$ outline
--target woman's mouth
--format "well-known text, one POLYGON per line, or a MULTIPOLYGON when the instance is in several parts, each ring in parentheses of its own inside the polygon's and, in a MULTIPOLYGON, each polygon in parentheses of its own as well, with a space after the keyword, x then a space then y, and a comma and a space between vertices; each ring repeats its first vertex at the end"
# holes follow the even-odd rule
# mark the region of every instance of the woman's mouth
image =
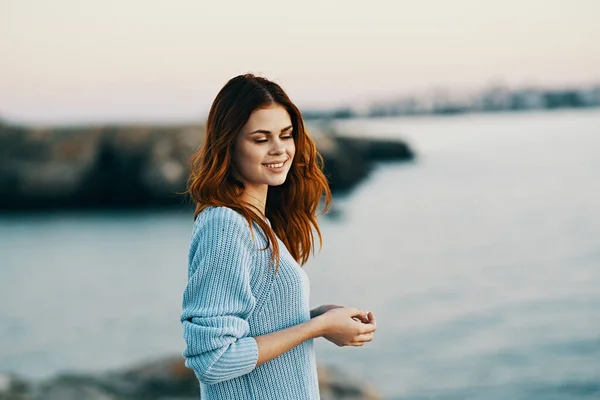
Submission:
POLYGON ((274 163, 270 163, 262 164, 267 168, 275 172, 279 172, 283 170, 283 167, 287 161, 288 160, 283 160, 285 161, 274 163))

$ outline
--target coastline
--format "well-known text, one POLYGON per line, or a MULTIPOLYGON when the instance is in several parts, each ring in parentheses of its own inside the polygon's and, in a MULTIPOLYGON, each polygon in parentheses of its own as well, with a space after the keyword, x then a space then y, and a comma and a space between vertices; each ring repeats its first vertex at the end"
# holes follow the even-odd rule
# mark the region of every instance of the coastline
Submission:
MULTIPOLYGON (((21 211, 69 209, 121 209, 191 207, 189 200, 181 194, 185 189, 190 158, 202 143, 204 132, 204 125, 160 126, 149 125, 69 127, 41 127, 0 124, 0 211, 21 211)), ((403 140, 385 141, 372 139, 343 137, 333 130, 324 126, 308 125, 307 130, 315 141, 319 153, 323 156, 325 173, 329 180, 333 194, 342 195, 349 192, 367 176, 376 162, 406 162, 416 159, 413 151, 403 140)))

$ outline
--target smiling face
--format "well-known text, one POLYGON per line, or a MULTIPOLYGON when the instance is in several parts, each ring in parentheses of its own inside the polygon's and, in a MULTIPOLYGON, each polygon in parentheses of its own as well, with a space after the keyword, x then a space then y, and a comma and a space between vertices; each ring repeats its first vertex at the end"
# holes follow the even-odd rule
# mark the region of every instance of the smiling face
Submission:
POLYGON ((292 135, 293 129, 290 117, 286 109, 277 103, 273 105, 253 111, 247 123, 243 126, 236 139, 233 154, 233 163, 237 177, 245 184, 245 191, 262 192, 266 193, 268 186, 278 186, 285 182, 295 154, 295 143, 292 135))

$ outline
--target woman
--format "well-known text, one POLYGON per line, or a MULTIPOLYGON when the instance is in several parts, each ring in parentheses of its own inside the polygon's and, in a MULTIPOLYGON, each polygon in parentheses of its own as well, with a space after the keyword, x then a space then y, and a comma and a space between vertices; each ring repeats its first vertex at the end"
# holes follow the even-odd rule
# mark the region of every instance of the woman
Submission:
POLYGON ((339 346, 360 346, 372 340, 376 327, 373 313, 329 304, 309 310, 309 279, 300 265, 306 262, 314 245, 313 226, 321 240, 316 214, 321 198, 325 197, 325 209, 329 206, 331 196, 327 182, 321 170, 322 159, 304 128, 301 114, 279 85, 266 79, 249 74, 234 77, 219 92, 209 112, 205 142, 193 161, 187 190, 196 203, 195 220, 189 254, 188 282, 183 295, 183 308, 181 319, 186 346, 184 353, 187 367, 194 371, 199 381, 202 400, 220 399, 293 400, 319 399, 319 393, 313 339, 321 336, 339 346))

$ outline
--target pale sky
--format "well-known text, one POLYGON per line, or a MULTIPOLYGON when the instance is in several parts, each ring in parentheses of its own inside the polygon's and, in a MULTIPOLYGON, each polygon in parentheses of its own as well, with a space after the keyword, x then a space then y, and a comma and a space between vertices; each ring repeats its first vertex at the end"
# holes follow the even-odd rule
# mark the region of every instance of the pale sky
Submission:
POLYGON ((600 83, 600 0, 422 0, 418 1, 390 0, 306 0, 293 2, 281 0, 211 1, 161 0, 0 0, 0 117, 22 122, 83 122, 186 121, 203 118, 220 88, 233 76, 251 71, 279 82, 300 107, 313 108, 352 104, 423 91, 436 87, 477 88, 498 80, 514 86, 529 84, 557 86, 600 83))

